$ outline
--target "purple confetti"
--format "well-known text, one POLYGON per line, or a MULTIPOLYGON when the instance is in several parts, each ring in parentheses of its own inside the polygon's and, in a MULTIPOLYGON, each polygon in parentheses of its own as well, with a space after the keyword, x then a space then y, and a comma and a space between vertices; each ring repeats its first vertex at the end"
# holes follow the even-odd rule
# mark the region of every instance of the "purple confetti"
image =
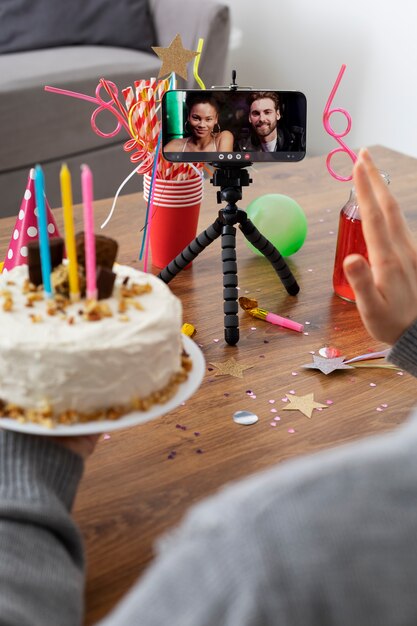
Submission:
POLYGON ((200 436, 200 432, 196 431, 195 433, 194 431, 194 435, 197 437, 200 436))
POLYGON ((203 450, 200 448, 196 450, 196 453, 199 454, 203 454, 203 450))
POLYGON ((263 342, 264 344, 268 344, 270 342, 268 340, 264 340, 263 342))

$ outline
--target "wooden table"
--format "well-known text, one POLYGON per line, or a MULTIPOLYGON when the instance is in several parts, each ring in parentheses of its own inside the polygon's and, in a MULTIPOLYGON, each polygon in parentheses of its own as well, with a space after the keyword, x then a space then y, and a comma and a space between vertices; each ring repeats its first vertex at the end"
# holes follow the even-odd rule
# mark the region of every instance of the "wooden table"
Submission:
MULTIPOLYGON (((400 375, 396 370, 360 369, 325 374, 300 368, 324 345, 337 346, 347 358, 386 347, 372 340, 363 328, 354 304, 347 303, 332 294, 332 276, 339 212, 348 195, 350 184, 334 181, 327 172, 324 157, 314 157, 300 163, 259 166, 252 173, 254 184, 243 190, 242 208, 262 193, 284 193, 298 201, 307 215, 309 232, 304 246, 288 262, 302 289, 296 298, 287 295, 270 264, 248 250, 240 231, 237 237, 240 294, 256 297, 263 308, 306 324, 304 335, 283 329, 240 313, 240 343, 232 348, 223 341, 223 307, 220 240, 216 241, 194 261, 192 269, 182 272, 169 285, 183 302, 185 320, 197 327, 196 339, 207 361, 207 372, 197 393, 177 410, 150 423, 102 437, 89 463, 75 504, 75 516, 86 542, 88 566, 86 597, 86 625, 90 625, 106 614, 137 579, 153 557, 152 546, 156 538, 179 522, 188 507, 226 483, 285 460, 392 428, 404 420, 417 399, 415 381, 407 374, 400 375), (314 392, 314 399, 329 406, 308 419, 298 411, 284 411, 282 398, 292 390, 299 396, 314 392), (241 378, 217 375, 210 362, 223 362, 233 356, 241 365, 250 366, 241 378), (246 408, 260 416, 258 424, 246 427, 233 423, 233 412, 246 408), (177 452, 173 459, 168 458, 172 451, 177 452)), ((370 149, 380 168, 390 173, 392 190, 400 202, 413 229, 417 234, 417 160, 381 147, 370 149)), ((119 261, 142 269, 137 259, 145 206, 140 194, 120 198, 114 217, 103 233, 118 239, 120 247, 119 261)), ((218 213, 214 189, 207 181, 199 228, 206 228, 218 213)), ((1 255, 5 254, 14 223, 10 218, 2 220, 1 255)), ((110 207, 110 200, 95 203, 97 224, 101 223, 110 207)), ((62 226, 61 214, 57 211, 58 226, 62 226)))

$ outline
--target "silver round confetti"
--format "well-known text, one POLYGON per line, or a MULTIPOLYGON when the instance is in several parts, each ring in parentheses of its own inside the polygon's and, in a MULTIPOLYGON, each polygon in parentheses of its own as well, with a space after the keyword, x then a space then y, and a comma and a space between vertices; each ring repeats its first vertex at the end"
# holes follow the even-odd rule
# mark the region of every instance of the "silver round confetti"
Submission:
POLYGON ((249 411, 244 410, 240 410, 233 414, 233 419, 235 423, 242 425, 251 425, 256 423, 259 419, 257 415, 249 411))

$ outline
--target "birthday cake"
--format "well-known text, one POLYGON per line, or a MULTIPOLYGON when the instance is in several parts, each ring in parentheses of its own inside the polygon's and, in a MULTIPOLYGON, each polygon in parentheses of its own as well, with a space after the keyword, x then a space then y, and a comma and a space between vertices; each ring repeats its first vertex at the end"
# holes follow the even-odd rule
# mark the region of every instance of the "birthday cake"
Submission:
POLYGON ((165 403, 175 392, 179 383, 185 380, 190 363, 183 353, 181 337, 182 309, 180 301, 159 278, 122 265, 113 264, 112 271, 115 275, 110 297, 89 301, 84 298, 73 303, 60 288, 59 272, 65 273, 65 265, 60 265, 54 281, 54 298, 46 298, 41 285, 35 286, 29 280, 28 265, 20 265, 0 275, 0 414, 23 421, 30 421, 52 427, 58 423, 68 424, 100 419, 115 419, 133 410, 147 410, 155 403, 165 403))

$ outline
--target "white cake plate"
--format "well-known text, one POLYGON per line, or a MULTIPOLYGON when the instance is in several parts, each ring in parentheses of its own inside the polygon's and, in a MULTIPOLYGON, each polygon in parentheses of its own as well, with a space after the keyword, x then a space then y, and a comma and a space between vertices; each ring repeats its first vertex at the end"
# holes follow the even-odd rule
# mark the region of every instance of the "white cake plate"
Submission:
POLYGON ((201 384, 205 371, 205 362, 202 352, 192 339, 183 335, 184 350, 190 355, 192 362, 192 368, 186 381, 179 385, 177 392, 170 400, 163 404, 155 404, 147 411, 135 411, 127 414, 116 420, 100 420, 77 424, 67 425, 57 425, 51 429, 32 422, 21 423, 14 419, 4 417, 0 417, 0 428, 13 431, 37 435, 55 436, 73 436, 103 433, 131 427, 147 422, 168 413, 176 408, 193 395, 201 384))

